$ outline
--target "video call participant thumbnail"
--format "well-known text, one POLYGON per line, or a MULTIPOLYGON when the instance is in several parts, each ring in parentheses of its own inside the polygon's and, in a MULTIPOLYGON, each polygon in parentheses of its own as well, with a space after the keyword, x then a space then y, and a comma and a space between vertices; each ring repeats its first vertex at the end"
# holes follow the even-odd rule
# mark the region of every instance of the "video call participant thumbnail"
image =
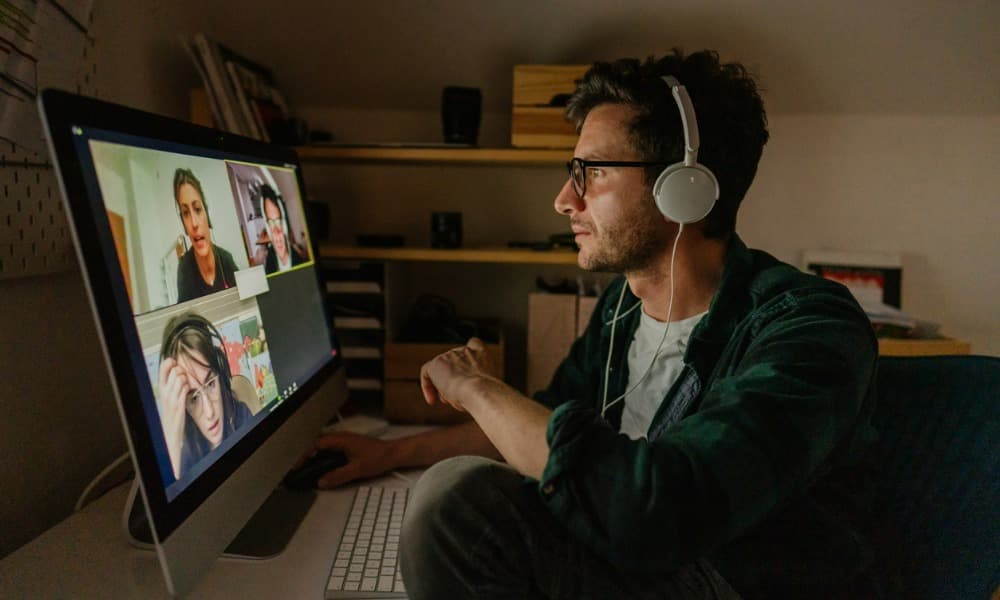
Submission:
POLYGON ((160 352, 159 387, 159 411, 174 477, 178 480, 195 464, 219 446, 223 440, 241 427, 252 415, 247 405, 238 400, 232 388, 228 357, 225 352, 223 339, 216 328, 206 318, 191 312, 172 317, 165 328, 160 352))
POLYGON ((262 184, 259 189, 259 194, 261 205, 261 212, 266 220, 268 234, 270 241, 265 262, 265 272, 269 274, 281 271, 285 271, 308 261, 294 246, 289 235, 290 229, 283 199, 269 184, 262 184))
POLYGON ((177 275, 178 301, 182 302, 234 286, 237 267, 230 253, 212 243, 211 234, 212 225, 201 183, 190 169, 178 168, 175 172, 173 186, 175 202, 186 234, 190 240, 191 246, 180 259, 177 275))

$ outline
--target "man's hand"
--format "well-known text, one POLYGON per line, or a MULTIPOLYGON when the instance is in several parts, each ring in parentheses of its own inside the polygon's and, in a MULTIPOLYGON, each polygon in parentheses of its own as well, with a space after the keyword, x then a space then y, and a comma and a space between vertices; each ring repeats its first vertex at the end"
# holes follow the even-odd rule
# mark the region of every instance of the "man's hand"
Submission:
POLYGON ((320 489, 330 489, 358 479, 365 479, 381 475, 397 467, 392 459, 391 442, 385 441, 369 436, 346 432, 332 432, 319 437, 314 444, 315 449, 334 449, 344 453, 348 461, 345 465, 328 472, 318 480, 317 485, 320 489))
POLYGON ((477 338, 471 338, 465 346, 458 347, 441 354, 422 366, 420 376, 421 389, 428 404, 443 402, 462 412, 468 410, 464 403, 470 399, 469 387, 482 379, 494 379, 492 363, 481 340, 477 338))

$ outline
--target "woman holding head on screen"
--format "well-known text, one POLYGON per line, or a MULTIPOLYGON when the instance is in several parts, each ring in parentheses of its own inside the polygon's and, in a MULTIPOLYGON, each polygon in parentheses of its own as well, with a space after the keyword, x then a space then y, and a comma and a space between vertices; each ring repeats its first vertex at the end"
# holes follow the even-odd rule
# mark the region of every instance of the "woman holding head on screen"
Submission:
POLYGON ((180 259, 177 276, 178 294, 178 301, 182 302, 234 286, 237 267, 230 253, 212 243, 211 234, 212 227, 201 183, 190 169, 178 168, 175 172, 173 187, 175 202, 186 234, 190 241, 191 246, 180 259))
POLYGON ((235 397, 232 389, 227 357, 224 352, 220 334, 208 320, 194 313, 189 312, 172 318, 165 329, 161 346, 159 380, 159 411, 174 477, 179 480, 190 467, 219 446, 224 439, 242 426, 251 415, 249 408, 235 397))

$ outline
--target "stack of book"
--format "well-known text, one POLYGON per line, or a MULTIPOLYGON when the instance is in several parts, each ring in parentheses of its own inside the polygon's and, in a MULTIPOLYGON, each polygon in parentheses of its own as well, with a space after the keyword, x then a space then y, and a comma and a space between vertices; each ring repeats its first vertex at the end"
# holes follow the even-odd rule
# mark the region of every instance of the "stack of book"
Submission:
POLYGON ((205 85, 214 120, 217 127, 230 132, 270 142, 274 126, 285 121, 288 114, 288 108, 283 96, 275 85, 271 72, 259 64, 212 40, 203 34, 196 34, 190 38, 182 37, 181 42, 193 61, 205 85))

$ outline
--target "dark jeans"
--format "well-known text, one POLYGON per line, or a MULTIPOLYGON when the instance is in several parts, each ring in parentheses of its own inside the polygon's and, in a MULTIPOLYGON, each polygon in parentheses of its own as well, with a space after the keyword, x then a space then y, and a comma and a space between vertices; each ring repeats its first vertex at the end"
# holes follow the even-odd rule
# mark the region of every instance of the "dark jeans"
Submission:
POLYGON ((411 599, 509 598, 513 599, 544 598, 626 598, 735 599, 738 595, 707 561, 700 560, 671 573, 653 576, 620 572, 604 559, 580 545, 550 514, 536 493, 518 473, 505 464, 476 457, 461 457, 440 462, 425 472, 412 491, 403 525, 400 557, 403 580, 411 599))

